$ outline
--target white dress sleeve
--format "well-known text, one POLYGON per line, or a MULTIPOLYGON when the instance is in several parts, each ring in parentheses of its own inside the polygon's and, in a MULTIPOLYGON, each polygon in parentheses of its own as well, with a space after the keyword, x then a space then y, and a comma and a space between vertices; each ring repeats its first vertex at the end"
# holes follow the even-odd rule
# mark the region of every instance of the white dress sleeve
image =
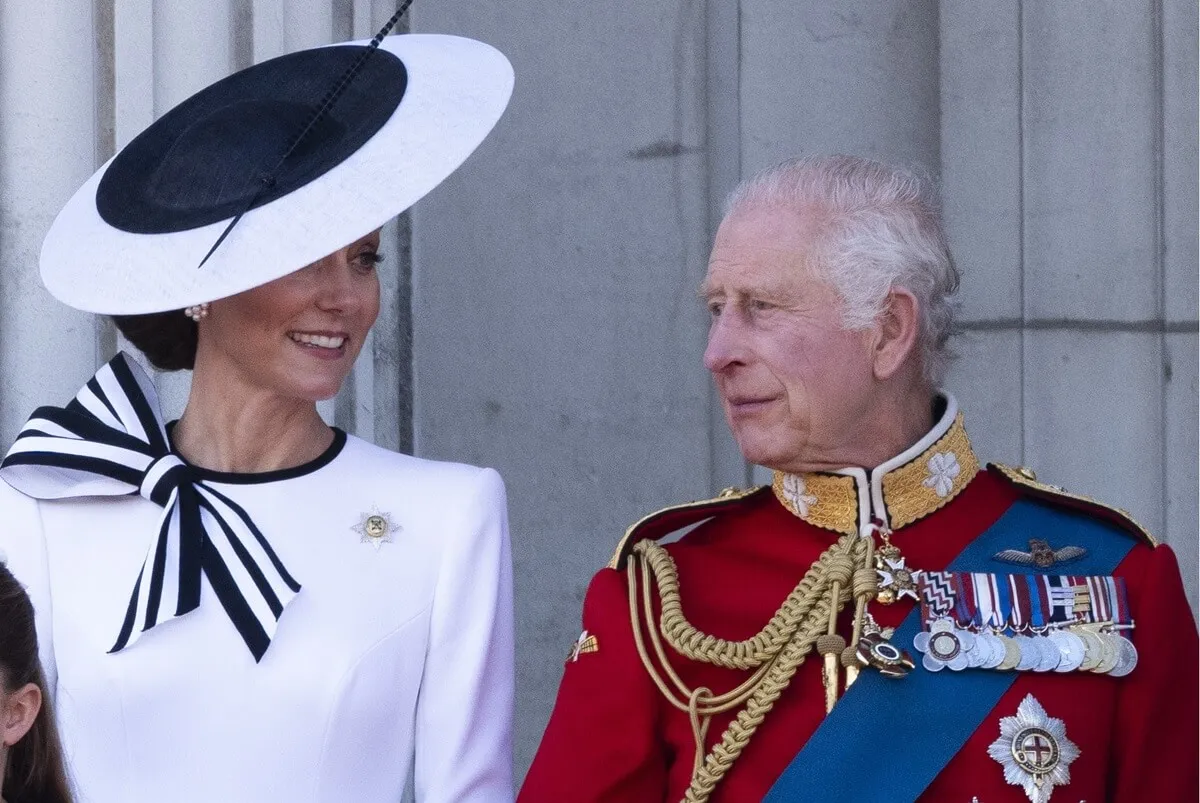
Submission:
POLYGON ((4 552, 8 569, 25 587, 34 607, 40 655, 49 693, 53 698, 57 685, 57 673, 54 655, 52 625, 52 606, 48 559, 38 501, 24 495, 0 480, 0 552, 4 552))
POLYGON ((417 803, 491 803, 512 801, 512 730, 514 683, 514 657, 511 562, 504 484, 492 468, 478 472, 461 498, 444 500, 447 521, 443 551, 431 615, 430 638, 417 705, 415 741, 415 790, 417 803))

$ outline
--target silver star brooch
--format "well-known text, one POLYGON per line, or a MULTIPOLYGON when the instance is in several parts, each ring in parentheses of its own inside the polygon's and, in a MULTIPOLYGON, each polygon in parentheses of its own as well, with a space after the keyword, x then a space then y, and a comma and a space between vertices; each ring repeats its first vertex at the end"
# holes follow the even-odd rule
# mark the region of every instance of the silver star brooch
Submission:
POLYGON ((401 527, 393 521, 389 513, 381 512, 373 506, 370 512, 360 514, 360 521, 351 528, 355 532, 359 533, 361 543, 371 543, 378 552, 384 543, 392 543, 394 539, 394 533, 399 531, 401 527))

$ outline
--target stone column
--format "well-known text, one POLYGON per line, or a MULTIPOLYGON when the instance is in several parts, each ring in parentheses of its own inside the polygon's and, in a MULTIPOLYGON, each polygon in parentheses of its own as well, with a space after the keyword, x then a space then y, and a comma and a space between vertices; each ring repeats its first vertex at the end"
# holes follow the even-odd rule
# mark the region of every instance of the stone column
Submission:
POLYGON ((0 345, 0 440, 7 445, 36 405, 67 402, 98 365, 96 317, 70 309, 52 298, 39 281, 38 258, 44 236, 59 209, 96 168, 95 44, 92 0, 5 0, 0 15, 0 345))

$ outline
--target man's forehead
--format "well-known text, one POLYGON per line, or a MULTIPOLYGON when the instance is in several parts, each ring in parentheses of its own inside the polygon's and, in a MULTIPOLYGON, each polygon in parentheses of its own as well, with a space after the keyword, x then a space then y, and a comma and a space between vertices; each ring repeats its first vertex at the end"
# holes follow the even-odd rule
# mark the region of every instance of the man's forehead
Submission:
POLYGON ((755 231, 743 231, 730 236, 718 236, 711 255, 706 276, 701 286, 701 293, 774 290, 782 291, 801 282, 811 281, 814 277, 809 256, 811 252, 804 240, 796 236, 776 237, 769 236, 755 237, 755 231))

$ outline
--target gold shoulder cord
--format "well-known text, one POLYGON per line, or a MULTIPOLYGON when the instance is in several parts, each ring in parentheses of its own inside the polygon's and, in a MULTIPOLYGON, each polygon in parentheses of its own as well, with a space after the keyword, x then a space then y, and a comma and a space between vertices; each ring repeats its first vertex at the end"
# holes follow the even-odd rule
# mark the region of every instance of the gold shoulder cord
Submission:
POLYGON ((682 612, 677 569, 668 551, 650 539, 636 543, 628 559, 627 574, 632 628, 637 649, 647 671, 668 702, 689 715, 696 744, 692 781, 683 799, 684 803, 704 803, 738 757, 815 644, 827 663, 825 677, 827 710, 831 709, 838 692, 837 659, 850 668, 856 643, 848 647, 835 630, 838 613, 852 597, 857 600, 853 642, 857 642, 866 601, 875 595, 877 579, 872 565, 873 537, 843 536, 820 556, 760 632, 746 641, 732 642, 702 633, 689 623, 682 612), (662 639, 686 658, 729 668, 755 670, 747 680, 725 694, 715 695, 705 687, 689 689, 673 668, 663 646, 662 639), (713 749, 705 755, 705 738, 712 717, 745 704, 713 749), (658 627, 653 621, 651 582, 656 586, 662 606, 658 627), (643 635, 644 627, 658 665, 648 653, 643 635), (667 679, 657 670, 660 664, 667 679))

